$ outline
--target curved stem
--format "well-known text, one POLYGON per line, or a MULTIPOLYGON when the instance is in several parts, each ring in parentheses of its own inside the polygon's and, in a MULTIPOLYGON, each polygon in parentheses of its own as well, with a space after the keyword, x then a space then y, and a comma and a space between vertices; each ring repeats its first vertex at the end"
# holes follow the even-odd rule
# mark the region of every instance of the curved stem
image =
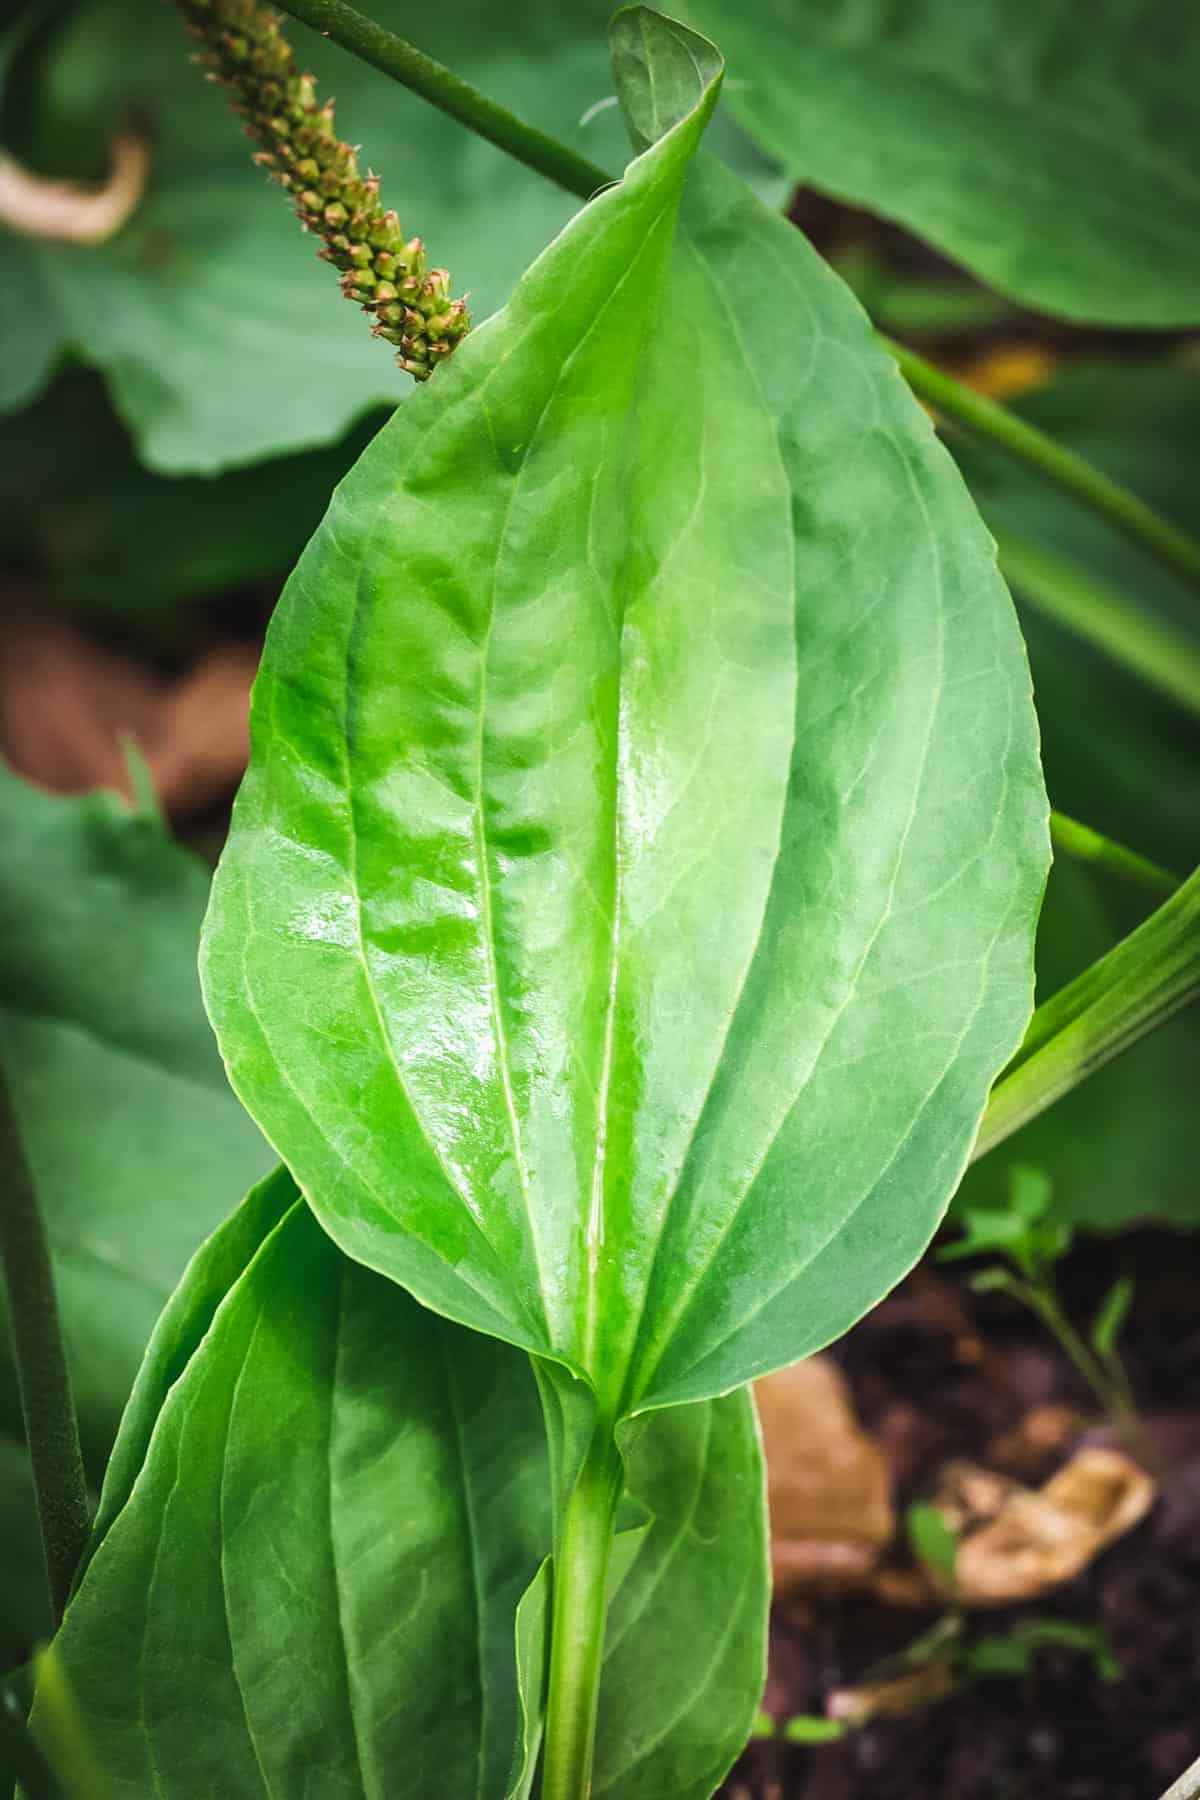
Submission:
POLYGON ((343 0, 279 0, 284 11, 318 31, 437 107, 515 158, 584 200, 616 179, 556 139, 531 126, 397 34, 389 31, 343 0))
POLYGON ((1025 602, 1074 633, 1195 716, 1200 716, 1200 648, 1183 634, 1134 605, 1128 599, 1067 560, 1013 533, 996 531, 1000 569, 1025 602))
POLYGON ((1168 522, 1139 498, 1074 452, 993 400, 979 394, 904 347, 880 335, 914 391, 941 413, 995 444, 1100 515, 1194 585, 1200 587, 1200 543, 1168 522))
POLYGON ((585 1800, 590 1793, 607 1602, 607 1577, 623 1471, 609 1424, 599 1423, 565 1510, 561 1541, 554 1558, 551 1641, 542 1800, 585 1800))
POLYGON ((1057 850, 1075 860, 1090 863, 1164 898, 1176 892, 1182 880, 1160 865, 1061 812, 1053 810, 1050 815, 1051 839, 1057 850))
POLYGON ((0 1150, 5 1188, 0 1214, 0 1260, 7 1290, 10 1325, 26 1438, 30 1455, 54 1624, 59 1624, 88 1535, 89 1515, 77 1423, 60 1325, 51 1260, 42 1217, 6 1082, 0 1075, 0 1150))

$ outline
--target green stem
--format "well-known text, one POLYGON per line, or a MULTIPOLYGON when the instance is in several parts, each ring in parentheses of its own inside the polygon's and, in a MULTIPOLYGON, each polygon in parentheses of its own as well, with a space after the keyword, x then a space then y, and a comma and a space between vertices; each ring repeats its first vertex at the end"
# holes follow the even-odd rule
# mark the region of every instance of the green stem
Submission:
POLYGON ((390 31, 342 0, 280 0, 283 10, 389 76, 516 159, 585 201, 616 178, 552 137, 531 126, 397 34, 390 31))
POLYGON ((1165 898, 1175 893, 1181 884, 1180 878, 1151 860, 1061 812, 1052 811, 1050 817, 1051 838, 1056 848, 1074 859, 1092 864, 1165 898))
POLYGON ((995 532, 1000 568, 1022 599, 1138 676, 1195 716, 1200 717, 1200 651, 1194 641, 1147 613, 1067 560, 1010 532, 995 532))
POLYGON ((50 1254, 33 1180, 26 1161, 7 1085, 0 1076, 0 1144, 7 1189, 0 1213, 0 1260, 7 1290, 10 1326, 27 1443, 29 1449, 54 1624, 59 1624, 89 1530, 87 1494, 71 1387, 62 1338, 50 1254))
POLYGON ((1114 1411, 1114 1398, 1102 1367, 1092 1355, 1062 1310, 1054 1291, 1043 1284, 1018 1283, 1018 1289, 1028 1305, 1043 1322, 1105 1411, 1114 1411))
POLYGON ((1153 1469, 1157 1461, 1153 1448, 1148 1441, 1123 1369, 1118 1380, 1088 1348, 1063 1311, 1054 1287, 1043 1282, 1016 1284, 1026 1302, 1042 1321, 1093 1393, 1129 1448, 1153 1469))
POLYGON ((906 348, 885 337, 881 340, 892 353, 913 390, 942 414, 993 443, 1086 506, 1196 586, 1200 586, 1200 543, 1168 522, 1135 495, 1072 451, 995 401, 967 387, 906 348))
POLYGON ((542 1793, 542 1800, 585 1800, 590 1793, 607 1602, 607 1577, 623 1470, 609 1424, 599 1424, 567 1505, 560 1544, 554 1558, 551 1643, 542 1793))
POLYGON ((1200 870, 1129 935, 1036 1010, 1017 1056, 991 1092, 972 1155, 976 1161, 1137 1041, 1200 996, 1200 870))

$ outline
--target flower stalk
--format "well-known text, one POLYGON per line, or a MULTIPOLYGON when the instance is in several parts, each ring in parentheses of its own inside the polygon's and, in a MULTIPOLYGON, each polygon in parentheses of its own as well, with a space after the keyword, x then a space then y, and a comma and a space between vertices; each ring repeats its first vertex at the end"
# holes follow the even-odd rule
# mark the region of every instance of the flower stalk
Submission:
POLYGON ((332 102, 319 103, 314 77, 299 70, 277 15, 252 0, 178 0, 188 28, 201 46, 196 59, 210 78, 234 93, 234 110, 245 120, 247 133, 260 147, 254 159, 292 196, 301 225, 324 240, 318 254, 340 272, 342 293, 374 316, 373 334, 397 346, 399 366, 419 381, 426 380, 470 329, 465 300, 451 298, 448 271, 428 266, 421 238, 404 239, 397 213, 382 206, 378 176, 360 173, 356 148, 338 139, 332 102))

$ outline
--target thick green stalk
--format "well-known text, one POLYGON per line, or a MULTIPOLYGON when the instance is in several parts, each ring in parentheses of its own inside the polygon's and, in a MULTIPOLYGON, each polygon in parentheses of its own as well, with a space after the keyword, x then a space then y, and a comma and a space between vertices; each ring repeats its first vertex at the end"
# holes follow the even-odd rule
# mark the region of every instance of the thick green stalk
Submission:
POLYGON ((1010 532, 996 532, 1000 569, 1025 602, 1073 632, 1195 716, 1200 716, 1200 650, 1193 641, 1147 613, 1069 561, 1010 532))
POLYGON ((1164 898, 1176 892, 1181 884, 1181 879, 1162 866, 1061 812, 1052 810, 1050 817, 1051 837, 1056 849, 1075 860, 1089 863, 1164 898))
POLYGON ((951 418, 975 435, 989 440, 1091 509, 1195 585, 1200 587, 1200 543, 1162 518, 1142 500, 1069 449, 990 398, 966 386, 906 348, 884 337, 880 339, 891 351, 913 390, 944 416, 951 418))
POLYGON ((596 1431, 565 1510, 560 1543, 554 1556, 551 1645, 541 1800, 586 1800, 590 1794, 607 1603, 607 1579, 623 1471, 610 1426, 602 1421, 596 1431))
POLYGON ((0 1214, 0 1259, 7 1291, 10 1325, 26 1438, 30 1455, 53 1619, 60 1622, 88 1534, 89 1514, 77 1424, 60 1325, 51 1260, 39 1204, 6 1083, 0 1077, 0 1154, 3 1158, 5 1192, 0 1214))
POLYGON ((531 126, 397 34, 391 32, 343 0, 279 0, 284 10, 400 83, 499 148, 576 196, 587 199, 616 179, 552 137, 531 126))

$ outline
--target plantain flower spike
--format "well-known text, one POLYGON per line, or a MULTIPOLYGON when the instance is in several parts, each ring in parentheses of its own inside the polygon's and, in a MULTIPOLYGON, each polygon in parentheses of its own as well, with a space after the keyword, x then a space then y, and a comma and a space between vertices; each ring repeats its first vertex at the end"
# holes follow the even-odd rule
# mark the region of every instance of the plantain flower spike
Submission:
POLYGON ((211 79, 235 93, 234 110, 245 119, 247 134, 261 146, 254 160, 292 195, 302 225, 324 239, 319 255, 340 271, 342 292, 374 316, 373 333, 398 347, 398 365, 419 381, 426 380, 468 331, 470 323, 465 301, 450 298, 448 271, 428 268, 421 239, 404 240, 397 214, 380 205, 378 176, 360 174, 355 149, 336 137, 332 101, 320 106, 312 76, 297 71, 294 55, 282 32, 280 17, 252 0, 178 0, 189 29, 202 46, 196 58, 211 79))

